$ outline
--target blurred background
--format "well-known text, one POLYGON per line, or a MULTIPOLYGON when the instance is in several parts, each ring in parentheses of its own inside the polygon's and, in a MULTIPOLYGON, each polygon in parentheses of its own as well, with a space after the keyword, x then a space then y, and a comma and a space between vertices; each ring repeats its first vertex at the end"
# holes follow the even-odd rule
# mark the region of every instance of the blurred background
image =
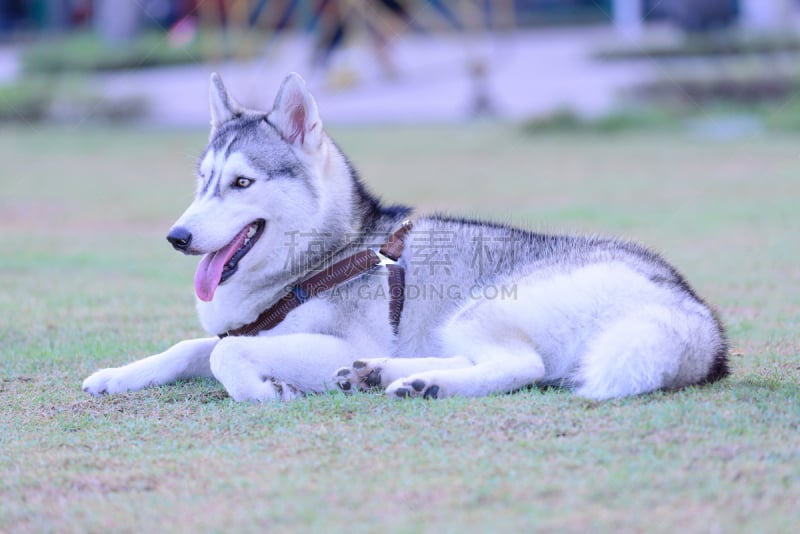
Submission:
POLYGON ((243 105, 268 108, 285 72, 298 71, 308 80, 328 123, 429 123, 495 119, 522 123, 532 131, 589 129, 690 128, 706 136, 731 136, 771 129, 800 129, 800 105, 795 105, 800 47, 800 0, 1 0, 0 5, 0 121, 25 122, 130 121, 163 125, 197 126, 207 124, 207 79, 210 71, 218 70, 243 105))

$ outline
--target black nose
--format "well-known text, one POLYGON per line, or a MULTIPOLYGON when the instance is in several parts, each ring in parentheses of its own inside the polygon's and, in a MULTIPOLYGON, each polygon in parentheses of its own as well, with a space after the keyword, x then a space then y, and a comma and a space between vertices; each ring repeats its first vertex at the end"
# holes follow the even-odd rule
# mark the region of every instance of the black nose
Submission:
POLYGON ((182 227, 176 227, 171 229, 171 230, 167 236, 167 239, 176 250, 183 252, 187 250, 192 240, 192 233, 182 227))

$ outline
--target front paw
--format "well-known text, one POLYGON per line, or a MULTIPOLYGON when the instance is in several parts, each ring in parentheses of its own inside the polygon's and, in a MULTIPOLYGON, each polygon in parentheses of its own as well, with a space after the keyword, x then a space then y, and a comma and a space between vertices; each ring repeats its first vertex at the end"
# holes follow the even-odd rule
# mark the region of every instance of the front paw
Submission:
POLYGON ((123 374, 120 368, 106 368, 94 373, 84 380, 82 387, 83 391, 91 395, 96 396, 112 393, 118 393, 127 391, 130 389, 123 379, 123 374))
POLYGON ((333 378, 334 383, 338 386, 340 390, 347 392, 351 392, 355 390, 365 391, 373 389, 380 388, 382 384, 381 373, 382 369, 376 360, 358 360, 353 363, 351 367, 345 367, 338 369, 333 378))

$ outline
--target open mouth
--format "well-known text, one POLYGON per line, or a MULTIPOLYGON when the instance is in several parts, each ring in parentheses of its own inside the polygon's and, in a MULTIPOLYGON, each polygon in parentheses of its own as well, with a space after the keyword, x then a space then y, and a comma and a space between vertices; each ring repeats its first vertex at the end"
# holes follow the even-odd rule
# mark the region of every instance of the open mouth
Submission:
POLYGON ((198 298, 206 302, 211 301, 218 286, 223 283, 236 273, 239 263, 252 248, 262 234, 266 224, 262 218, 249 224, 236 235, 231 242, 221 249, 205 255, 198 266, 195 277, 195 288, 198 298))

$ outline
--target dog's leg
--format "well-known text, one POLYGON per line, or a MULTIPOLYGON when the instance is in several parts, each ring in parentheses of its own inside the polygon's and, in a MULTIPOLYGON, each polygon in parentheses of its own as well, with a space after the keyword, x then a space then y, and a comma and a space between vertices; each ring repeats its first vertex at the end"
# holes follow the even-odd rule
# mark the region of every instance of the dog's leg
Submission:
POLYGON ((142 359, 122 367, 101 369, 90 376, 83 382, 83 391, 93 395, 139 390, 146 387, 167 384, 178 380, 203 377, 213 378, 210 367, 209 358, 215 345, 220 341, 217 337, 182 341, 164 352, 142 359))
POLYGON ((336 337, 319 334, 292 334, 283 336, 241 337, 231 337, 221 340, 211 354, 210 362, 213 374, 224 386, 233 399, 239 401, 251 400, 256 401, 287 400, 305 393, 322 392, 335 387, 331 378, 335 370, 353 359, 354 347, 344 340, 336 337))
POLYGON ((385 389, 388 385, 397 380, 415 373, 433 370, 458 369, 473 366, 473 362, 463 357, 458 356, 447 358, 377 358, 358 360, 347 366, 336 371, 333 380, 342 391, 351 391, 357 389, 363 391, 376 388, 385 389))
POLYGON ((544 367, 541 357, 532 350, 516 352, 507 351, 499 352, 496 347, 485 347, 484 354, 491 353, 491 358, 470 367, 453 369, 444 368, 416 373, 396 380, 386 387, 386 394, 393 397, 404 398, 408 397, 441 398, 453 396, 476 397, 497 393, 507 393, 534 383, 544 377, 544 367))
POLYGON ((460 310, 440 331, 442 346, 447 353, 462 355, 457 358, 411 359, 412 364, 403 369, 403 359, 384 363, 380 375, 380 385, 385 386, 387 395, 398 397, 412 397, 441 398, 455 395, 473 397, 513 391, 541 380, 545 375, 544 364, 532 341, 532 337, 525 332, 527 318, 513 311, 513 303, 498 301, 478 301, 460 310), (410 371, 403 374, 393 371, 410 371))

